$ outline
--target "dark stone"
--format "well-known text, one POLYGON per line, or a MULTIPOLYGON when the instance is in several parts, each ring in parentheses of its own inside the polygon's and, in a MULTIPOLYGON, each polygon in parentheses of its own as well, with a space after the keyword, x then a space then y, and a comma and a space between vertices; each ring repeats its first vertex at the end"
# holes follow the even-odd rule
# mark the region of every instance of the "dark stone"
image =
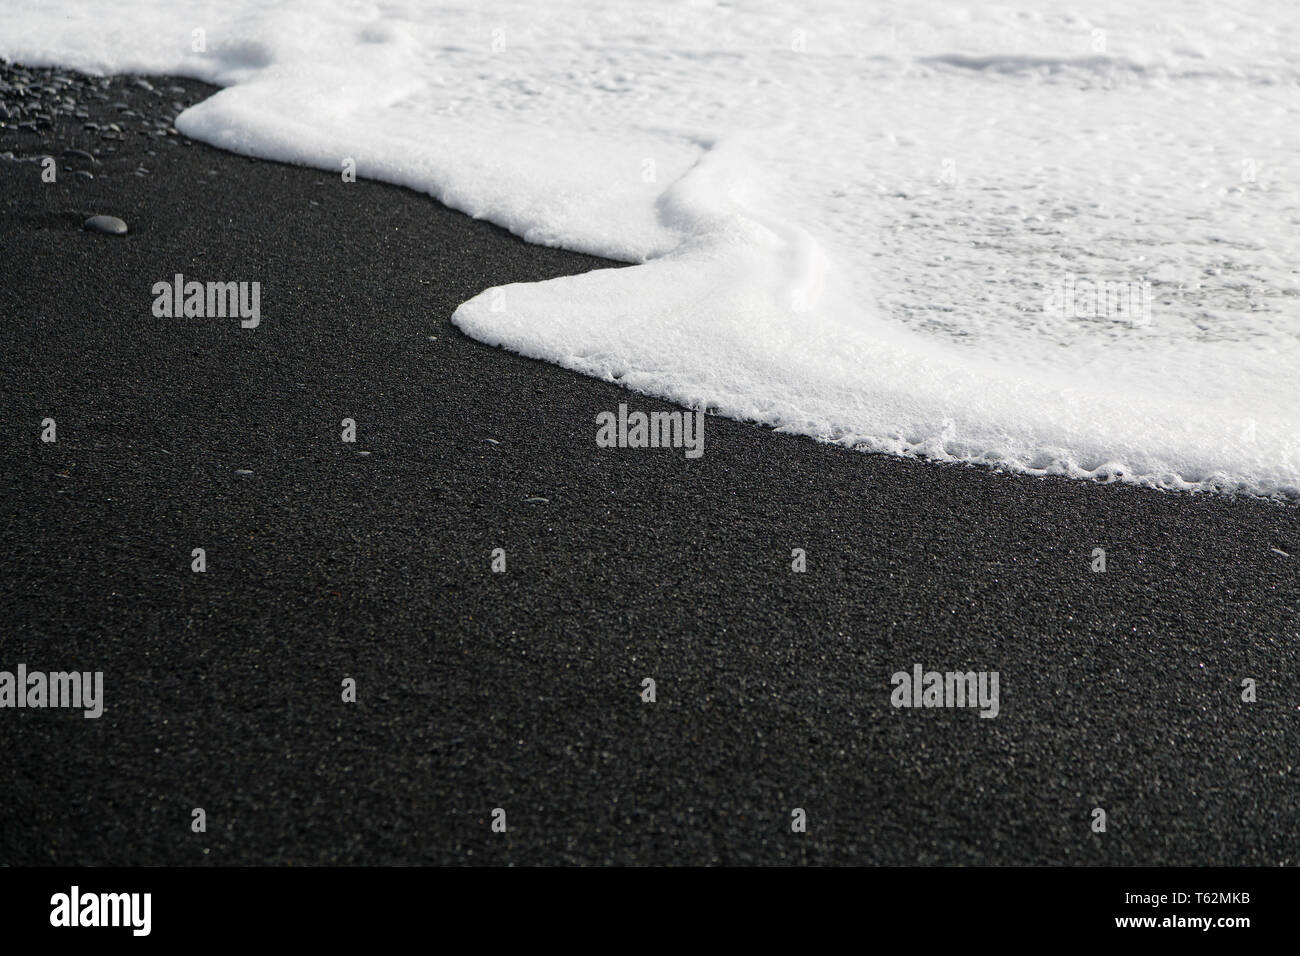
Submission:
POLYGON ((90 231, 113 235, 125 235, 128 231, 126 223, 118 217, 103 215, 95 215, 87 219, 84 224, 84 228, 90 231))

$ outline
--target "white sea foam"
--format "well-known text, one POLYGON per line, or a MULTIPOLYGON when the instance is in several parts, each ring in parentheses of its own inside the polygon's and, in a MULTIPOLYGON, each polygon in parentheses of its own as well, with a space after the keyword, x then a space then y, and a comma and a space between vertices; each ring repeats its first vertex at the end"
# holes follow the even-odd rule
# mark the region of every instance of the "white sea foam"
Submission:
POLYGON ((1287 6, 1230 0, 1195 8, 1169 0, 1100 0, 1068 13, 1028 0, 982 4, 779 0, 621 4, 518 0, 386 3, 144 0, 67 0, 6 10, 0 55, 29 64, 59 64, 96 72, 182 73, 228 87, 177 118, 184 134, 238 152, 334 169, 353 156, 359 175, 406 185, 533 240, 639 264, 485 292, 458 309, 453 321, 471 336, 671 400, 861 448, 1083 477, 1115 477, 1157 486, 1300 497, 1300 189, 1300 25, 1287 6), (1064 282, 1150 285, 1150 320, 1043 306, 1064 282))

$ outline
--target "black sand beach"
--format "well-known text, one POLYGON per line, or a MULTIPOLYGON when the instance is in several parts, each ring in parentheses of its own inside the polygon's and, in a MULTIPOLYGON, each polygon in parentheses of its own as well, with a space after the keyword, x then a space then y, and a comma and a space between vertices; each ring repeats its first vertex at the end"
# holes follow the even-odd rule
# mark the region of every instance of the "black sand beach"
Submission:
POLYGON ((710 417, 705 455, 596 448, 594 416, 623 402, 648 411, 672 406, 468 340, 448 322, 458 304, 487 287, 611 266, 594 258, 531 245, 404 189, 245 158, 141 130, 211 91, 186 79, 115 80, 76 88, 90 122, 123 126, 120 142, 66 112, 18 129, 10 88, 0 158, 0 406, 5 454, 0 474, 0 669, 104 671, 105 712, 0 710, 0 864, 1228 864, 1300 863, 1300 526, 1294 506, 1061 480, 1044 480, 861 454, 710 417), (890 674, 925 668, 1000 672, 1000 714, 892 708, 890 674), (154 318, 152 286, 178 273, 194 279, 260 281, 262 320, 154 318), (96 212, 124 218, 125 238, 82 231, 96 212), (42 183, 40 155, 58 159, 58 182, 42 183), (358 421, 357 444, 338 440, 343 417, 358 421), (808 572, 791 572, 791 549, 807 549, 808 572), (807 810, 808 832, 791 833, 791 809, 807 810), (507 573, 490 573, 490 551, 507 551, 507 573), (341 702, 345 677, 357 679, 358 703, 341 702), (206 810, 207 833, 190 832, 192 809, 206 810), (492 809, 506 809, 508 832, 491 832, 492 809), (57 420, 57 443, 40 442, 44 418, 57 420), (1258 681, 1258 702, 1241 701, 1242 679, 1258 681), (1107 573, 1089 570, 1095 547, 1107 550, 1107 573), (656 703, 639 699, 644 677, 657 681, 656 703), (1108 813, 1106 833, 1091 832, 1094 807, 1108 813), (206 548, 207 573, 189 570, 197 547, 206 548), (101 154, 97 163, 62 155, 67 147, 101 154))

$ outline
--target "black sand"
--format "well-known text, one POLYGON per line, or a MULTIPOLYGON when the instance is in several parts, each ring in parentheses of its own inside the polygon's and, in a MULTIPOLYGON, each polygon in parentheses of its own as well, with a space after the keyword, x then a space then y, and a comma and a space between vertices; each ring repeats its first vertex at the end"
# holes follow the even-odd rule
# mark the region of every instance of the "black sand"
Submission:
MULTIPOLYGON (((76 117, 56 116, 29 129, 0 128, 0 151, 31 158, 73 147, 103 153, 86 180, 62 159, 57 184, 42 184, 39 163, 0 159, 0 404, 3 426, 0 669, 103 670, 107 703, 98 721, 74 711, 0 710, 0 864, 648 863, 1293 864, 1300 862, 1300 528, 1295 507, 993 473, 859 454, 711 417, 705 454, 596 449, 594 416, 625 401, 645 410, 670 406, 466 339, 448 321, 456 305, 486 287, 610 266, 593 258, 533 246, 402 189, 243 158, 126 126, 114 153, 76 117), (1001 672, 1001 714, 891 708, 889 676, 912 666, 1001 672), (254 331, 231 319, 154 319, 151 286, 180 272, 193 279, 260 281, 263 319, 254 331), (120 215, 132 229, 123 239, 81 231, 91 213, 120 215), (508 573, 489 573, 491 548, 507 549, 508 573), (359 422, 357 445, 338 440, 343 417, 359 422), (789 832, 793 807, 807 809, 808 833, 789 832), (1092 548, 1108 550, 1108 573, 1089 571, 1092 548), (358 680, 359 703, 340 702, 343 678, 358 680), (208 572, 190 572, 192 548, 207 548, 208 572), (1110 814, 1106 834, 1089 831, 1094 806, 1110 814), (57 419, 58 443, 39 442, 44 417, 57 419), (1242 703, 1241 680, 1257 679, 1259 702, 1242 703), (642 678, 657 680, 658 702, 639 700, 642 678), (807 549, 808 573, 790 571, 794 547, 807 549), (495 807, 507 809, 508 833, 490 832, 495 807), (207 833, 190 832, 194 807, 206 809, 207 833)), ((199 83, 153 78, 159 96, 118 78, 85 108, 106 124, 119 100, 153 120, 205 95, 199 83)))

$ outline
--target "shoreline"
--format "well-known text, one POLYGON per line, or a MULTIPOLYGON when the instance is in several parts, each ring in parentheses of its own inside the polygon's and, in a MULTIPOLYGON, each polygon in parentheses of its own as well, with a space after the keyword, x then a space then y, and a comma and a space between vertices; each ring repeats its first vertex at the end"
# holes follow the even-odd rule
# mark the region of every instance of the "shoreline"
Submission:
POLYGON ((0 670, 104 672, 104 714, 3 709, 16 779, 0 816, 0 864, 137 865, 469 863, 1295 865, 1300 826, 1294 676, 1300 664, 1300 524, 1288 503, 1046 478, 868 454, 711 416, 701 458, 668 449, 598 448, 597 414, 680 408, 470 340, 448 322, 457 304, 488 287, 619 265, 525 242, 402 188, 219 152, 157 126, 212 88, 176 77, 76 79, 80 109, 32 130, 0 129, 0 152, 58 159, 58 181, 42 183, 40 163, 0 159, 7 189, 0 227, 0 346, 10 371, 0 382, 8 449, 0 670), (1000 713, 892 706, 890 676, 914 669, 999 673, 1000 713), (180 273, 199 280, 260 282, 261 320, 155 317, 153 285, 180 273), (82 231, 93 213, 124 218, 124 238, 82 231), (790 832, 791 809, 807 810, 808 832, 790 832), (38 440, 45 417, 58 421, 57 443, 38 440), (357 443, 340 442, 342 419, 356 420, 357 443), (1107 833, 1090 831, 1094 808, 1107 809, 1107 833), (341 702, 343 678, 357 680, 357 703, 341 702), (188 827, 195 807, 207 811, 206 835, 188 827), (508 811, 507 833, 489 829, 496 807, 508 811), (1257 702, 1240 700, 1245 678, 1257 681, 1257 702), (190 571, 195 547, 205 548, 206 572, 190 571), (506 550, 506 572, 491 571, 493 549, 506 550), (656 681, 655 703, 640 700, 645 677, 656 681), (1090 570, 1097 547, 1106 550, 1106 573, 1090 570), (805 551, 806 572, 791 571, 793 549, 805 551))

